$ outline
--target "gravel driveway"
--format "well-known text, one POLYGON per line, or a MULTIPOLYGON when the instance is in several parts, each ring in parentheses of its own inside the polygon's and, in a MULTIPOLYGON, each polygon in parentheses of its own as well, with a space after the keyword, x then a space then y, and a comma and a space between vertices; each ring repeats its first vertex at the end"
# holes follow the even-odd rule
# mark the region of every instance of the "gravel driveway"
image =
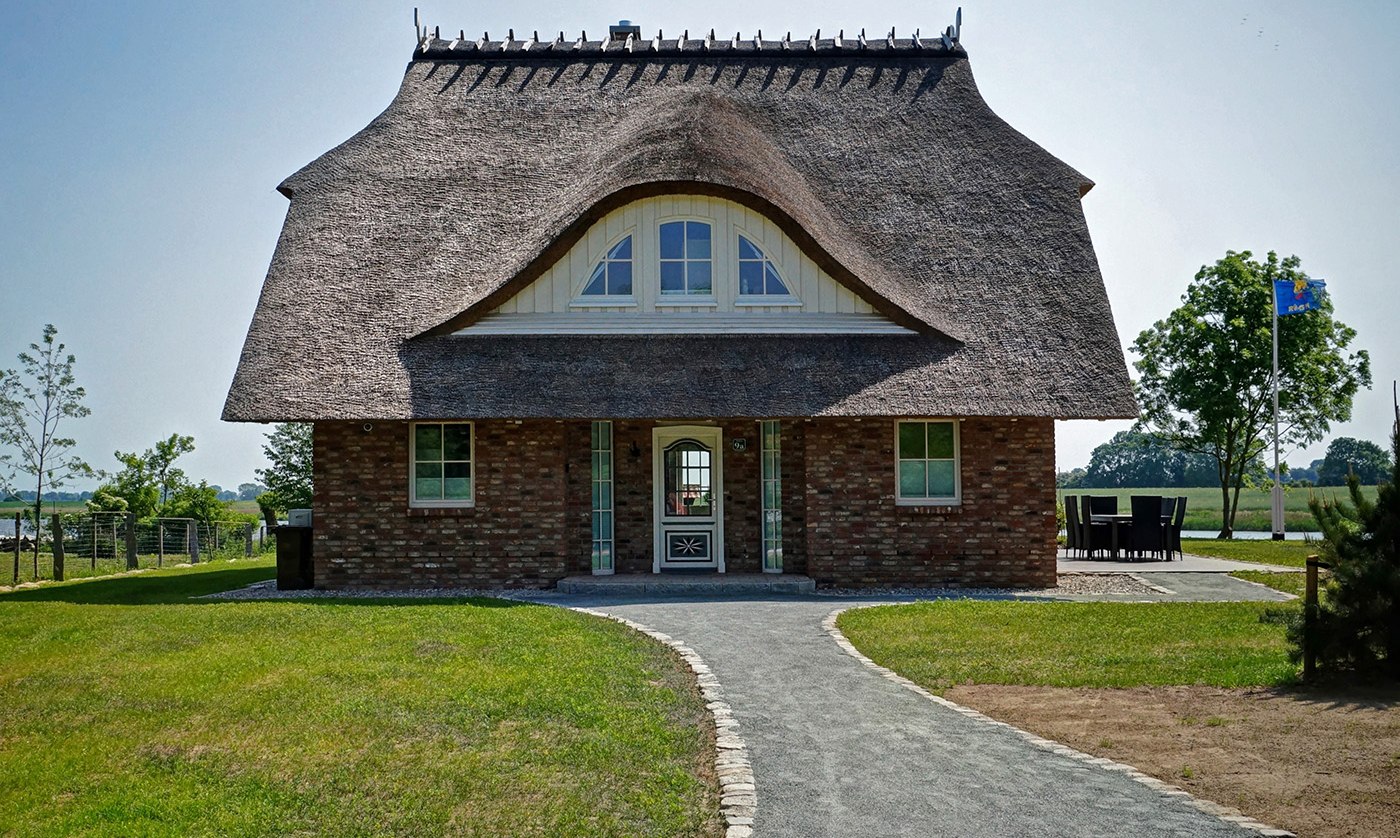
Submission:
POLYGON ((557 604, 585 606, 640 622, 680 639, 704 657, 719 678, 750 749, 758 797, 754 834, 760 838, 827 836, 1238 836, 1259 834, 1218 819, 1112 771, 1037 748, 1013 732, 970 719, 887 680, 842 651, 822 628, 822 620, 836 608, 861 601, 817 597, 696 601, 672 600, 630 601, 555 596, 557 604))

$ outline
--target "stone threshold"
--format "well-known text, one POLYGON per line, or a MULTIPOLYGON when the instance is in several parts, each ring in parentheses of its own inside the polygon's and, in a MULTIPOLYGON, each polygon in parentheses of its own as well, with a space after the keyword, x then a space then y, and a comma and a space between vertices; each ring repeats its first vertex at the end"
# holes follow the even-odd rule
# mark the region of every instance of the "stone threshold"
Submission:
POLYGON ((614 596, 653 595, 703 595, 812 594, 816 588, 814 580, 810 576, 795 574, 728 573, 722 574, 647 574, 579 575, 566 577, 557 583, 558 592, 568 594, 614 596))

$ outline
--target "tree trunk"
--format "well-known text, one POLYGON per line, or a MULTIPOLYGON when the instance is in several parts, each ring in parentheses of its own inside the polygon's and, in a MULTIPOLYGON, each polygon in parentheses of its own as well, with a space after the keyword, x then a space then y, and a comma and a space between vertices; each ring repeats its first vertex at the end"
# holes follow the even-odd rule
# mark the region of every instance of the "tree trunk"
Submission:
POLYGON ((1221 486, 1222 496, 1222 526, 1217 538, 1220 539, 1232 539, 1233 535, 1233 519, 1230 513, 1230 495, 1229 491, 1228 480, 1222 480, 1221 486))

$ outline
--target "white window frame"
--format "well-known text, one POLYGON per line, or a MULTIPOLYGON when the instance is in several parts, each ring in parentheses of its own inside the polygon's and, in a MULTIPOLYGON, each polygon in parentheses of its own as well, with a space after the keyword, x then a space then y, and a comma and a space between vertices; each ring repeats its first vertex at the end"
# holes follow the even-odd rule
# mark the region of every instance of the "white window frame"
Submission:
POLYGON ((409 506, 413 508, 467 508, 474 507, 476 503, 479 473, 479 464, 475 451, 477 438, 473 421, 465 420, 410 421, 408 428, 408 462, 409 506), (418 499, 416 495, 416 428, 421 425, 466 425, 470 428, 471 440, 470 452, 471 480, 471 497, 467 499, 418 499))
POLYGON ((771 254, 773 250, 763 238, 733 223, 731 230, 732 275, 734 294, 734 307, 739 308, 770 307, 786 307, 799 308, 803 306, 802 300, 792 292, 793 282, 789 276, 786 265, 771 254), (741 293, 740 263, 743 259, 739 240, 741 236, 747 239, 762 252, 766 262, 772 263, 781 280, 788 289, 788 293, 783 295, 759 295, 745 294, 741 293))
POLYGON ((571 308, 595 308, 636 307, 638 303, 639 268, 637 227, 633 227, 626 230, 607 242, 599 254, 590 259, 581 278, 576 280, 573 296, 569 304, 571 308), (587 295, 583 293, 599 263, 606 261, 608 253, 622 241, 630 236, 633 238, 632 249, 632 293, 625 295, 587 295))
POLYGON ((961 443, 960 439, 961 421, 951 417, 905 417, 893 421, 893 477, 895 485, 896 504, 902 506, 960 506, 962 502, 962 480, 961 443), (899 430, 902 423, 950 423, 953 428, 954 495, 950 498, 905 498, 900 493, 900 472, 899 430))
POLYGON ((654 288, 656 296, 655 308, 718 307, 717 287, 719 283, 717 268, 719 264, 716 230, 720 225, 713 217, 697 215, 677 215, 660 217, 655 220, 653 240, 656 246, 654 265, 654 288), (662 258, 660 244, 660 229, 663 225, 676 222, 688 222, 703 223, 710 228, 711 253, 708 261, 710 265, 710 293, 704 294, 665 292, 661 286, 661 267, 664 262, 681 262, 698 261, 685 257, 680 260, 662 258))

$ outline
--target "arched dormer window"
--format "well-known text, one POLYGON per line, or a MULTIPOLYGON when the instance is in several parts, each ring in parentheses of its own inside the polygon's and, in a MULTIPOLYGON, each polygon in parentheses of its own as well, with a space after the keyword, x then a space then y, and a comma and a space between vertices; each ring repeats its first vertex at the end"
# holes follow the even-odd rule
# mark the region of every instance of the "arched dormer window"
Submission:
POLYGON ((614 296, 630 297, 633 293, 633 246, 632 235, 628 234, 610 248, 595 266, 581 293, 585 297, 614 296))
POLYGON ((660 265, 660 294, 665 295, 688 295, 709 296, 713 294, 712 268, 712 241, 711 224, 703 221, 686 220, 666 222, 659 225, 660 265))
POLYGON ((773 262, 766 255, 762 249, 741 233, 738 237, 738 271, 739 285, 738 289, 740 297, 759 296, 791 296, 790 292, 773 262))

